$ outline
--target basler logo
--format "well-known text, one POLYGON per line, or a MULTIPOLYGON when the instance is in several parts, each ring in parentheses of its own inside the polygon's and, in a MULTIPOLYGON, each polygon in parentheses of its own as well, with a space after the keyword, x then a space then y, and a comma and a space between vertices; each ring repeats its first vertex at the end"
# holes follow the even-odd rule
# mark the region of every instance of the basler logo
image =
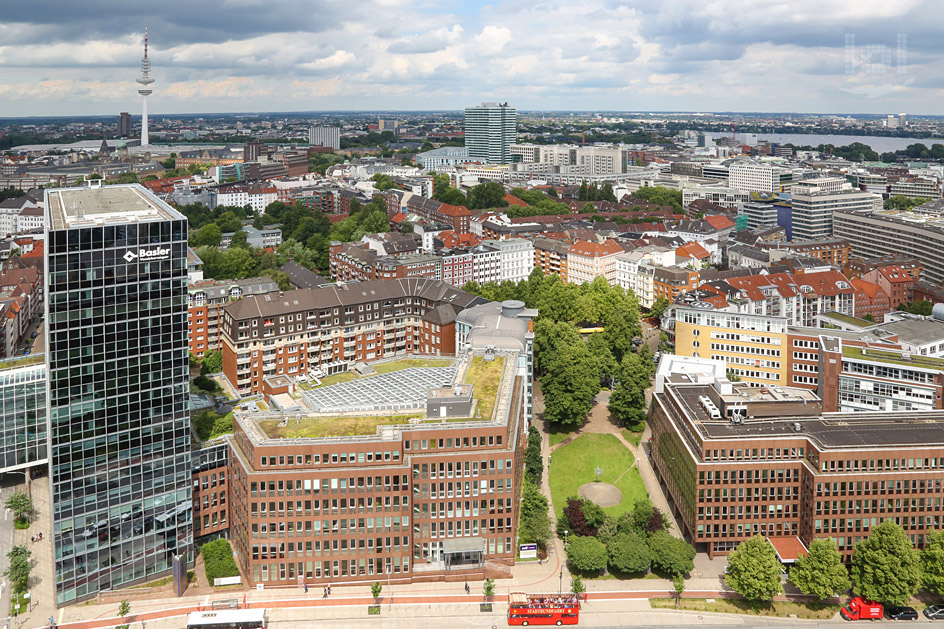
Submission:
POLYGON ((142 261, 157 261, 170 259, 170 248, 157 247, 152 249, 139 249, 137 253, 131 250, 129 250, 124 254, 123 259, 130 263, 139 258, 142 261))

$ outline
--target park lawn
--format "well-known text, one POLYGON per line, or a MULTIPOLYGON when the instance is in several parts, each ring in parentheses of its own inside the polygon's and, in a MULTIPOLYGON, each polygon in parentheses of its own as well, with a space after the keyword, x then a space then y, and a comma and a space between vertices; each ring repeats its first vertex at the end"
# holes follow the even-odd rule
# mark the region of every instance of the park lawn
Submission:
POLYGON ((643 433, 641 432, 635 432, 630 430, 626 428, 621 428, 621 433, 626 440, 631 443, 634 447, 638 447, 643 433))
POLYGON ((576 431, 569 431, 557 425, 550 424, 549 433, 549 446, 552 447, 560 443, 571 436, 576 436, 576 431))
MULTIPOLYGON (((761 616, 787 617, 794 616, 801 619, 816 619, 823 620, 832 619, 838 612, 841 606, 835 604, 815 602, 802 602, 774 601, 769 604, 765 602, 753 602, 742 599, 716 599, 682 598, 677 609, 705 612, 743 614, 761 616)), ((649 600, 652 608, 676 608, 676 600, 669 598, 655 598, 649 600)))
POLYGON ((636 500, 647 496, 647 492, 636 468, 634 454, 613 435, 588 433, 579 436, 572 442, 555 450, 551 457, 549 480, 555 511, 560 519, 568 497, 577 496, 580 485, 596 480, 595 469, 598 465, 604 469, 599 480, 615 484, 622 492, 622 499, 619 505, 603 508, 606 513, 616 516, 632 509, 636 500))
POLYGON ((297 421, 289 420, 285 426, 279 426, 279 421, 259 421, 259 427, 271 438, 318 438, 336 436, 374 435, 378 426, 396 424, 408 424, 410 420, 420 416, 414 415, 391 416, 383 415, 358 417, 354 416, 310 417, 297 421))

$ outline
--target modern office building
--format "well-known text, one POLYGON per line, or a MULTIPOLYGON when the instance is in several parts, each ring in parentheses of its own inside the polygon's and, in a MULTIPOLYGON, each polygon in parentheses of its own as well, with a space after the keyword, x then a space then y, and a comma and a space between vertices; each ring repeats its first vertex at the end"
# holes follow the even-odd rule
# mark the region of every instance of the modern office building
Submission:
POLYGON ((47 190, 45 247, 48 423, 50 432, 50 477, 57 605, 93 598, 100 591, 121 587, 170 573, 175 555, 192 562, 191 482, 187 310, 187 219, 139 185, 47 190))
POLYGON ((746 383, 732 383, 725 379, 723 362, 666 356, 660 365, 649 415, 652 459, 685 537, 710 556, 729 554, 741 542, 756 534, 767 536, 776 547, 784 548, 822 538, 833 538, 845 559, 850 560, 856 544, 868 536, 870 528, 889 518, 901 526, 918 547, 923 546, 927 531, 942 527, 941 471, 944 466, 944 411, 902 411, 823 414, 820 401, 812 391, 782 387, 753 387, 746 383))
POLYGON ((516 109, 511 107, 506 103, 487 102, 477 106, 466 108, 464 126, 466 147, 470 158, 488 164, 507 164, 511 162, 511 146, 516 141, 516 109))
POLYGON ((340 128, 327 126, 312 126, 309 130, 309 144, 330 147, 336 150, 340 150, 340 128))
POLYGON ((817 181, 799 183, 792 188, 792 227, 791 240, 796 241, 827 239, 834 236, 833 221, 834 214, 839 211, 871 210, 882 199, 876 194, 848 188, 836 188, 829 184, 836 179, 824 179, 817 181))
MULTIPOLYGON (((533 335, 530 320, 537 312, 525 310, 521 302, 492 303, 475 306, 460 314, 455 329, 456 357, 430 366, 388 371, 356 381, 324 386, 302 394, 307 411, 288 414, 252 412, 236 414, 235 435, 226 438, 230 446, 226 485, 230 534, 243 574, 253 584, 284 586, 306 583, 368 582, 401 583, 449 579, 475 580, 507 573, 514 560, 524 450, 531 412, 533 335), (356 427, 348 421, 355 410, 361 416, 356 427)), ((200 469, 199 499, 209 509, 208 528, 213 529, 213 498, 202 500, 202 492, 220 494, 219 471, 208 465, 200 469)))
POLYGON ((0 473, 14 471, 48 463, 46 408, 46 373, 45 356, 39 353, 0 361, 0 473))
POLYGON ((924 268, 921 279, 937 283, 944 283, 944 218, 939 215, 927 215, 917 212, 867 209, 850 209, 837 211, 833 217, 833 231, 836 237, 848 240, 852 248, 852 255, 864 259, 888 256, 904 256, 916 259, 924 268))

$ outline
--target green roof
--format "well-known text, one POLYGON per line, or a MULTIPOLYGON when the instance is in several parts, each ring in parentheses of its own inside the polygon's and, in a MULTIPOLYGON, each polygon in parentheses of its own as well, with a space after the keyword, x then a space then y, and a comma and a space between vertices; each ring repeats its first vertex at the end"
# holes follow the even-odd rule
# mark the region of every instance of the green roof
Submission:
POLYGON ((913 355, 909 358, 904 358, 900 352, 848 346, 843 346, 843 356, 868 361, 894 364, 911 367, 938 370, 944 371, 944 359, 924 356, 917 356, 913 355))
POLYGON ((37 364, 45 362, 45 354, 41 352, 22 356, 9 358, 0 360, 0 370, 16 368, 37 364))
POLYGON ((870 321, 842 313, 836 312, 830 312, 821 316, 861 327, 869 327, 875 325, 875 323, 870 321))

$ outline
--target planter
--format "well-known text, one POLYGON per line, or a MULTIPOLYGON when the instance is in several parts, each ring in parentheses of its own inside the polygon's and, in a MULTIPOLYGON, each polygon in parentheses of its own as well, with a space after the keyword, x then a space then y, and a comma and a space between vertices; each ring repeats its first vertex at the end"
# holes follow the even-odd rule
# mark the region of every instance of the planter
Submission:
POLYGON ((493 608, 492 603, 480 603, 480 612, 485 612, 489 613, 492 612, 493 608))
POLYGON ((368 608, 368 614, 371 615, 380 615, 381 611, 381 606, 379 605, 369 605, 368 608))

